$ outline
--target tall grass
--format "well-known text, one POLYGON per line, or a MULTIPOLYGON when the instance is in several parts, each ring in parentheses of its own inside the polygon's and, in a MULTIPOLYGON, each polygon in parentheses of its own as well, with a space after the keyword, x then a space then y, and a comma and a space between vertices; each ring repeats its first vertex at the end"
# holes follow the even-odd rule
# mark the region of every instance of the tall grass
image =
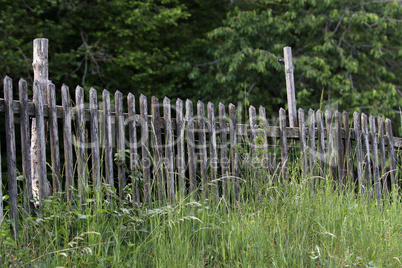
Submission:
MULTIPOLYGON (((348 189, 343 192, 334 191, 333 184, 329 178, 321 178, 315 192, 311 191, 309 179, 300 179, 300 160, 294 159, 289 163, 290 183, 272 183, 280 181, 279 172, 256 185, 256 180, 263 178, 267 174, 248 165, 242 165, 240 185, 240 197, 238 201, 231 201, 218 197, 198 201, 194 195, 181 200, 177 195, 175 206, 161 204, 152 209, 144 207, 134 209, 130 200, 120 200, 114 190, 103 184, 102 192, 80 206, 78 200, 68 203, 54 198, 44 201, 41 210, 34 211, 34 215, 24 220, 21 209, 21 235, 13 238, 10 233, 10 220, 7 212, 0 224, 0 266, 53 267, 402 267, 402 213, 401 196, 396 193, 386 198, 380 206, 376 200, 357 195, 348 189)), ((402 172, 399 162, 397 176, 402 172)), ((234 189, 229 182, 228 189, 234 189)), ((128 186, 127 193, 132 193, 128 186)), ((252 161, 245 158, 241 161, 252 161)))

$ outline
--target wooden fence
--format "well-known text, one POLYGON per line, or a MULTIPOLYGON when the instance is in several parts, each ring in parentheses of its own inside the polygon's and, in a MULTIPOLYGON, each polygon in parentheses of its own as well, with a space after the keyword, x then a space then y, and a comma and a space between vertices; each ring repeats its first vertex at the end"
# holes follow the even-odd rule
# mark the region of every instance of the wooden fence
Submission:
MULTIPOLYGON (((114 105, 109 91, 103 89, 102 96, 93 87, 85 99, 83 88, 77 86, 73 100, 69 88, 64 84, 59 91, 52 83, 35 80, 33 87, 33 101, 29 100, 27 83, 22 79, 18 82, 18 93, 13 90, 12 78, 6 77, 3 82, 5 98, 0 98, 0 114, 5 117, 6 131, 6 153, 1 155, 0 164, 6 156, 7 170, 8 203, 15 230, 18 234, 18 207, 22 206, 29 215, 35 187, 32 183, 31 152, 31 124, 35 124, 38 138, 36 143, 37 169, 39 174, 38 201, 54 196, 71 200, 77 195, 79 202, 83 202, 90 190, 97 191, 104 185, 114 187, 119 198, 130 198, 134 206, 150 205, 156 201, 174 204, 176 199, 196 192, 200 198, 213 198, 220 197, 238 199, 243 165, 247 164, 240 148, 246 148, 259 165, 254 168, 264 176, 255 176, 255 180, 270 180, 277 177, 285 185, 289 180, 289 173, 294 171, 289 165, 289 157, 297 158, 301 163, 300 178, 310 179, 313 190, 323 175, 327 173, 340 190, 349 182, 356 183, 359 193, 378 198, 379 202, 397 184, 396 164, 400 159, 394 148, 402 148, 402 139, 393 137, 391 121, 354 112, 352 125, 348 113, 308 110, 307 117, 302 109, 298 109, 297 122, 292 123, 294 127, 287 127, 286 110, 280 109, 278 117, 280 126, 268 123, 266 110, 259 106, 258 115, 255 107, 250 106, 247 122, 241 123, 234 104, 226 106, 221 102, 217 108, 210 102, 206 105, 198 100, 195 113, 192 101, 177 99, 174 105, 166 96, 161 104, 157 97, 151 97, 149 109, 147 96, 142 95, 137 98, 131 93, 125 98, 118 90, 114 95, 114 105), (24 199, 19 206, 17 197, 17 184, 21 184, 24 199), (56 94, 61 94, 61 105, 56 104, 56 94), (16 137, 21 139, 20 148, 16 148, 16 137), (125 187, 131 184, 131 193, 125 187), (84 100, 89 99, 88 106, 84 100)), ((0 220, 3 216, 2 180, 0 176, 0 220)))

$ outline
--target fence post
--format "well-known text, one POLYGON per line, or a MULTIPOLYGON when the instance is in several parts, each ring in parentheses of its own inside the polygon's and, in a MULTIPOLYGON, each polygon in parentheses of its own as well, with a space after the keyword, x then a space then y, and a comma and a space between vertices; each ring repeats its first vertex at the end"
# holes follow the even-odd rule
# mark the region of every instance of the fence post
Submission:
POLYGON ((289 126, 292 127, 297 127, 297 119, 296 104, 295 93, 294 78, 293 69, 292 56, 291 47, 284 47, 283 49, 284 53, 285 71, 286 80, 287 96, 288 103, 289 119, 289 126))
MULTIPOLYGON (((47 100, 48 67, 48 39, 42 38, 38 38, 33 40, 33 63, 32 63, 34 74, 34 81, 38 81, 42 86, 38 88, 42 89, 42 101, 47 100)), ((40 196, 38 192, 40 187, 39 186, 40 177, 39 164, 41 160, 39 159, 38 144, 38 136, 36 124, 36 118, 32 118, 32 128, 31 151, 31 161, 32 183, 32 191, 33 199, 38 200, 38 196, 40 196)), ((46 179, 47 178, 43 178, 46 186, 44 190, 45 196, 47 196, 49 192, 49 185, 46 179)), ((36 93, 37 88, 33 87, 33 100, 35 100, 37 92, 36 93)), ((46 126, 45 131, 42 135, 46 135, 46 126)))

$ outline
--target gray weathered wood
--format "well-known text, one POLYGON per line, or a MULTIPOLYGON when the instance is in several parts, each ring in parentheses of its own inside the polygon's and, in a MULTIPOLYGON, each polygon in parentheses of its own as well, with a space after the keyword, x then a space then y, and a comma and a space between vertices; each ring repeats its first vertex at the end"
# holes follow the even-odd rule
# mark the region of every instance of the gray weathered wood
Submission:
POLYGON ((269 153, 268 147, 267 130, 268 125, 265 108, 261 105, 259 108, 259 115, 260 125, 262 133, 263 141, 264 142, 263 147, 265 152, 264 159, 264 166, 268 177, 269 174, 273 174, 274 172, 274 167, 270 158, 269 153))
POLYGON ((64 151, 65 159, 64 163, 66 192, 67 197, 67 201, 70 201, 72 197, 70 187, 74 187, 73 180, 73 165, 74 165, 73 161, 72 140, 72 132, 71 119, 72 121, 70 106, 71 104, 70 99, 69 90, 67 86, 63 84, 61 89, 62 93, 63 118, 63 135, 64 151))
POLYGON ((280 141, 281 145, 281 158, 282 164, 281 162, 282 168, 281 166, 282 180, 282 184, 286 184, 288 180, 288 173, 287 169, 288 165, 288 158, 286 128, 286 112, 282 107, 279 112, 280 133, 281 133, 280 141))
POLYGON ((349 116, 348 114, 345 110, 342 114, 344 123, 345 145, 344 149, 345 149, 345 160, 344 168, 347 180, 348 183, 352 183, 354 180, 354 167, 353 160, 352 147, 352 143, 351 134, 352 134, 349 123, 349 116))
POLYGON ((125 133, 124 124, 123 101, 123 94, 119 91, 115 91, 115 108, 116 118, 115 116, 116 149, 118 153, 117 161, 118 163, 117 167, 118 177, 118 182, 119 196, 124 199, 124 189, 126 185, 126 168, 125 145, 125 133))
POLYGON ((193 109, 193 105, 191 101, 187 99, 186 102, 186 134, 187 138, 188 158, 189 172, 190 188, 190 192, 193 193, 195 192, 197 186, 196 175, 196 169, 195 148, 194 128, 193 109))
POLYGON ((164 117, 165 125, 164 123, 165 133, 165 164, 166 168, 167 188, 167 195, 169 204, 174 204, 175 200, 175 195, 174 172, 174 149, 172 123, 170 98, 165 97, 163 101, 164 117))
POLYGON ((24 208, 27 213, 24 215, 30 215, 31 209, 30 200, 33 199, 32 194, 31 154, 30 141, 30 128, 28 110, 27 112, 28 102, 27 85, 26 80, 20 79, 19 84, 19 97, 21 105, 20 121, 21 137, 21 144, 22 162, 24 181, 24 208))
POLYGON ((320 171, 319 175, 324 176, 325 172, 325 160, 326 156, 325 151, 325 134, 323 114, 321 110, 318 110, 316 113, 317 126, 318 146, 318 155, 319 161, 320 171))
POLYGON ((381 189, 380 174, 379 169, 378 148, 376 128, 375 121, 375 117, 371 115, 370 115, 369 119, 370 129, 370 138, 372 147, 373 169, 373 177, 375 194, 379 204, 381 204, 382 196, 381 189))
POLYGON ((129 93, 127 98, 128 104, 128 111, 129 117, 127 121, 129 128, 129 135, 130 157, 130 167, 132 183, 132 192, 133 208, 137 208, 140 203, 140 198, 138 186, 138 173, 139 169, 138 164, 138 150, 136 127, 136 121, 135 112, 136 114, 135 105, 135 96, 131 93, 129 93))
POLYGON ((210 165, 211 175, 211 180, 210 182, 213 186, 213 193, 212 197, 215 198, 218 194, 218 183, 217 181, 218 163, 217 148, 216 131, 215 120, 214 107, 213 103, 209 102, 207 106, 208 118, 209 141, 210 146, 209 147, 210 165))
POLYGON ((385 122, 386 133, 388 138, 388 152, 389 160, 390 172, 391 184, 391 188, 392 192, 397 186, 396 181, 395 175, 396 177, 396 159, 395 152, 393 144, 393 136, 392 125, 391 120, 387 118, 385 122))
POLYGON ((110 98, 110 94, 108 90, 103 90, 102 96, 103 102, 103 124, 104 142, 103 142, 105 149, 105 179, 106 183, 110 185, 110 187, 114 187, 113 166, 113 149, 112 142, 113 144, 112 135, 111 110, 110 98))
POLYGON ((77 158, 78 170, 78 195, 81 203, 84 199, 84 194, 86 190, 86 165, 87 167, 86 160, 87 162, 86 153, 86 141, 85 137, 86 135, 85 131, 84 108, 84 92, 83 87, 77 86, 75 91, 76 107, 76 118, 75 122, 76 126, 77 136, 75 141, 77 158))
POLYGON ((363 162, 362 139, 362 134, 361 130, 360 117, 359 115, 356 111, 353 116, 354 118, 354 127, 356 146, 356 151, 357 169, 358 173, 359 191, 360 194, 364 195, 366 192, 364 180, 363 167, 364 169, 363 162))
POLYGON ((361 117, 362 129, 362 143, 363 147, 364 169, 364 174, 367 193, 371 199, 373 196, 372 182, 371 161, 370 152, 368 126, 368 122, 367 115, 363 113, 362 113, 361 117))
POLYGON ((53 184, 53 194, 57 194, 60 197, 62 191, 61 186, 61 178, 60 157, 59 142, 58 125, 56 111, 56 98, 55 85, 51 83, 48 83, 48 94, 49 120, 50 147, 51 151, 52 172, 53 184))
POLYGON ((338 171, 338 175, 339 189, 343 191, 344 185, 345 187, 346 181, 344 167, 344 145, 342 137, 342 116, 340 112, 336 110, 335 115, 335 144, 337 160, 338 171))
POLYGON ((230 149, 231 161, 232 173, 234 184, 234 196, 235 200, 239 200, 239 183, 238 176, 239 178, 238 159, 238 154, 236 150, 237 140, 236 116, 236 109, 235 105, 231 104, 229 104, 229 119, 230 137, 230 141, 231 145, 230 149))
POLYGON ((384 135, 385 131, 385 128, 382 117, 379 116, 377 119, 378 125, 378 141, 379 149, 381 164, 381 178, 383 185, 383 191, 384 195, 387 195, 389 191, 389 188, 387 176, 386 160, 385 141, 384 135))
MULTIPOLYGON (((298 116, 300 133, 300 145, 301 159, 302 177, 304 180, 307 179, 307 172, 308 174, 307 168, 308 170, 307 163, 307 156, 309 155, 309 151, 307 147, 306 138, 306 134, 305 117, 304 110, 300 108, 299 108, 298 112, 298 116)), ((312 128, 309 124, 309 130, 312 128)))
POLYGON ((183 115, 183 102, 179 97, 176 101, 176 121, 177 151, 177 173, 178 180, 179 194, 182 198, 186 195, 185 172, 186 168, 185 167, 185 147, 184 143, 185 133, 184 135, 185 125, 183 115))
POLYGON ((12 228, 13 234, 19 235, 18 217, 17 184, 16 163, 16 151, 15 132, 13 107, 13 95, 12 80, 7 76, 3 79, 4 97, 6 106, 5 113, 6 136, 7 158, 8 182, 8 190, 10 213, 12 221, 12 228))
POLYGON ((93 186, 95 191, 99 191, 101 189, 100 166, 100 153, 99 149, 100 147, 99 124, 99 114, 97 100, 97 91, 92 87, 89 92, 90 118, 91 116, 90 124, 91 146, 92 173, 92 180, 93 186))
POLYGON ((328 160, 331 177, 334 183, 337 179, 337 166, 336 159, 337 161, 336 153, 334 147, 335 147, 334 140, 334 129, 332 123, 332 114, 328 109, 325 113, 325 117, 327 134, 328 160))
POLYGON ((197 105, 197 113, 198 125, 199 131, 198 129, 199 145, 199 151, 200 171, 201 179, 203 194, 204 198, 208 198, 208 189, 207 185, 208 181, 207 170, 207 153, 206 136, 205 113, 204 103, 198 100, 197 105))
POLYGON ((255 181, 261 176, 260 173, 260 167, 261 157, 258 152, 258 147, 260 147, 260 144, 258 144, 257 135, 257 125, 256 110, 254 106, 250 106, 249 111, 249 121, 251 134, 250 132, 251 157, 251 162, 252 166, 256 167, 252 176, 252 179, 255 186, 255 190, 256 194, 259 190, 257 186, 260 182, 255 181))
POLYGON ((224 198, 228 198, 227 187, 227 181, 229 173, 229 160, 227 154, 227 130, 226 117, 225 106, 221 103, 219 103, 219 122, 220 144, 219 143, 220 150, 220 157, 222 176, 222 195, 224 198))
POLYGON ((316 167, 316 151, 315 130, 315 114, 313 110, 309 109, 308 115, 309 139, 309 164, 310 162, 309 169, 309 175, 312 177, 311 182, 311 186, 313 191, 315 191, 316 179, 317 178, 314 178, 316 167))
POLYGON ((149 143, 148 118, 147 98, 141 94, 139 100, 141 119, 141 142, 142 160, 141 158, 143 171, 144 186, 143 190, 144 196, 144 203, 151 204, 151 165, 152 163, 150 158, 149 143))
POLYGON ((43 93, 42 87, 46 85, 43 84, 35 80, 34 85, 36 89, 36 99, 34 100, 36 104, 36 116, 35 114, 36 122, 36 129, 38 140, 37 138, 38 156, 39 161, 37 167, 38 172, 39 176, 39 200, 47 199, 49 195, 49 191, 47 181, 46 161, 45 138, 45 128, 43 112, 43 100, 42 91, 43 93))
POLYGON ((152 143, 154 151, 154 177, 156 177, 158 196, 159 201, 163 202, 165 199, 165 187, 163 173, 162 145, 161 134, 160 109, 159 111, 159 100, 154 95, 151 100, 152 120, 152 143))
POLYGON ((287 97, 288 101, 289 117, 289 126, 292 127, 297 127, 297 116, 296 101, 295 94, 294 77, 293 70, 292 55, 292 51, 291 47, 284 47, 283 50, 284 54, 285 70, 286 79, 287 97))

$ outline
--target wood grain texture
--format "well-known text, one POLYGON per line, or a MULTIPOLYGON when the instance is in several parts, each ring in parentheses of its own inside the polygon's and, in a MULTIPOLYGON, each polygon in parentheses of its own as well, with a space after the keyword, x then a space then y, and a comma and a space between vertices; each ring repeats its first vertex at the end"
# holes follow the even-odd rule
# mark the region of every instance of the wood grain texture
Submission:
POLYGON ((230 151, 232 176, 234 184, 234 198, 235 200, 239 200, 239 183, 238 176, 239 178, 238 159, 238 154, 236 150, 237 142, 236 113, 236 109, 235 105, 231 104, 229 104, 229 117, 230 139, 230 145, 231 143, 230 151))
POLYGON ((123 109, 123 94, 119 91, 115 91, 115 111, 116 115, 115 120, 115 127, 116 147, 117 153, 118 151, 117 158, 117 175, 119 195, 121 198, 125 198, 124 191, 126 184, 126 173, 125 138, 124 116, 123 109))
POLYGON ((218 171, 218 164, 219 162, 217 154, 217 142, 216 135, 215 114, 214 107, 213 103, 209 102, 207 106, 208 120, 209 142, 209 149, 210 173, 211 179, 209 183, 212 185, 213 189, 212 191, 213 195, 212 197, 214 198, 218 197, 219 192, 218 191, 218 183, 217 179, 218 171))
MULTIPOLYGON (((300 135, 300 143, 301 161, 302 177, 303 179, 307 179, 308 170, 307 161, 307 156, 309 155, 309 151, 307 147, 307 144, 306 139, 307 139, 306 132, 307 130, 305 124, 305 117, 304 110, 300 108, 299 107, 298 114, 299 123, 300 135)), ((311 127, 309 124, 309 131, 311 127)))
POLYGON ((396 173, 396 159, 394 147, 393 142, 393 133, 391 120, 387 118, 385 122, 386 133, 388 138, 388 150, 389 162, 390 170, 391 188, 392 190, 396 188, 397 187, 396 182, 396 177, 395 179, 396 173))
POLYGON ((282 107, 279 112, 280 133, 281 133, 280 141, 281 145, 281 162, 282 160, 281 167, 282 183, 285 184, 288 182, 288 150, 287 146, 286 125, 286 112, 282 107))
POLYGON ((166 194, 165 191, 165 186, 163 172, 162 146, 161 133, 160 109, 159 102, 158 97, 157 99, 154 95, 151 99, 152 121, 152 131, 151 135, 152 139, 152 145, 154 153, 154 161, 153 166, 154 172, 154 177, 156 177, 156 182, 158 194, 158 198, 160 202, 164 202, 166 194))
POLYGON ((352 137, 352 132, 350 128, 349 120, 349 116, 347 112, 345 110, 342 114, 344 126, 344 130, 345 136, 344 135, 345 141, 345 162, 344 167, 346 175, 346 181, 350 183, 355 181, 354 180, 354 166, 353 159, 352 144, 352 140, 351 135, 352 137))
POLYGON ((318 154, 320 170, 319 175, 323 176, 324 175, 326 171, 325 166, 326 155, 325 150, 325 138, 324 119, 323 114, 321 110, 316 111, 317 126, 318 146, 318 154))
POLYGON ((309 175, 312 177, 311 182, 311 186, 313 191, 315 190, 316 180, 317 179, 313 177, 316 172, 316 150, 315 129, 315 114, 313 110, 309 108, 308 117, 308 122, 309 130, 308 128, 309 134, 309 145, 308 143, 309 149, 309 175))
POLYGON ((60 159, 59 140, 58 125, 56 111, 56 96, 55 85, 51 83, 48 83, 48 92, 47 97, 48 95, 49 118, 49 122, 48 126, 49 128, 50 142, 51 158, 52 168, 53 190, 53 195, 57 194, 60 198, 62 192, 61 185, 61 172, 60 159))
POLYGON ((344 154, 345 156, 344 147, 344 143, 342 137, 342 116, 340 112, 336 110, 335 115, 335 130, 334 128, 335 136, 335 144, 337 161, 338 173, 338 177, 339 189, 343 191, 344 185, 345 187, 346 181, 344 167, 344 154))
POLYGON ((28 111, 27 112, 28 102, 27 85, 26 80, 20 79, 19 84, 19 97, 21 105, 20 121, 21 141, 22 164, 24 180, 24 208, 27 213, 24 215, 30 215, 32 208, 30 200, 33 200, 32 191, 31 154, 30 139, 30 127, 28 111))
POLYGON ((175 200, 175 194, 174 171, 174 150, 173 133, 171 121, 171 106, 169 98, 165 97, 163 101, 163 109, 164 119, 165 125, 164 123, 165 135, 165 164, 167 184, 167 196, 169 204, 174 204, 175 200))
POLYGON ((286 82, 287 94, 289 114, 289 126, 292 127, 297 127, 297 118, 296 99, 295 94, 294 75, 293 70, 292 55, 292 51, 291 47, 284 47, 283 50, 284 54, 285 68, 286 82))
POLYGON ((70 106, 71 104, 69 92, 69 88, 63 84, 61 89, 62 93, 63 120, 63 135, 64 151, 65 159, 64 163, 65 167, 64 166, 65 174, 65 185, 66 189, 67 201, 70 201, 72 197, 71 188, 74 186, 73 181, 73 161, 72 138, 72 130, 71 121, 72 119, 70 106))
POLYGON ((141 145, 142 157, 141 161, 143 170, 144 188, 143 190, 144 194, 144 202, 150 204, 151 202, 151 163, 149 147, 149 140, 148 119, 147 121, 148 116, 147 99, 144 95, 141 94, 139 100, 141 119, 141 145))
POLYGON ((177 173, 179 190, 179 194, 182 199, 186 195, 185 172, 186 171, 185 164, 186 163, 185 158, 185 146, 184 142, 185 136, 185 126, 183 114, 183 102, 179 97, 176 101, 176 126, 177 148, 177 173))
POLYGON ((383 192, 386 196, 389 192, 389 187, 387 170, 386 161, 386 155, 385 144, 386 146, 385 139, 385 125, 384 125, 382 117, 379 116, 377 119, 378 125, 378 138, 379 152, 381 164, 381 179, 383 187, 383 192))
POLYGON ((186 132, 187 141, 188 157, 189 175, 190 185, 190 192, 193 193, 195 192, 197 186, 196 173, 196 168, 195 147, 194 126, 193 109, 193 105, 191 101, 187 99, 186 102, 186 128, 185 126, 186 132))
POLYGON ((139 174, 138 151, 137 137, 136 124, 136 118, 135 113, 136 115, 135 102, 135 96, 131 93, 129 93, 127 98, 128 104, 128 111, 129 117, 127 121, 129 128, 129 136, 130 158, 130 175, 132 182, 132 193, 133 207, 136 208, 140 205, 140 195, 138 185, 139 174))
POLYGON ((7 159, 8 181, 8 190, 10 213, 12 221, 12 233, 18 236, 19 232, 18 217, 17 184, 17 177, 16 170, 17 172, 16 159, 16 150, 14 118, 13 107, 13 95, 12 80, 7 75, 3 81, 4 94, 6 106, 5 116, 6 138, 7 159))
POLYGON ((265 152, 264 159, 264 165, 267 175, 268 179, 269 175, 274 173, 274 166, 270 157, 269 152, 269 146, 267 136, 267 130, 268 124, 265 107, 261 106, 259 108, 259 117, 261 130, 261 134, 263 138, 263 147, 265 152))
POLYGON ((103 142, 105 150, 105 181, 110 187, 114 187, 113 154, 113 150, 112 129, 112 125, 110 113, 111 113, 110 94, 108 90, 103 90, 102 94, 103 102, 103 126, 104 140, 103 142))
POLYGON ((225 106, 221 103, 219 103, 219 124, 220 144, 219 143, 220 151, 220 159, 222 175, 222 195, 224 198, 228 198, 227 187, 227 181, 229 173, 229 160, 227 154, 227 128, 226 117, 225 106))
POLYGON ((198 131, 198 135, 199 143, 198 147, 199 151, 200 171, 202 188, 203 192, 203 196, 204 198, 208 198, 208 189, 207 185, 208 181, 207 170, 207 153, 206 136, 206 132, 205 111, 205 107, 203 102, 198 100, 197 105, 197 111, 198 131))
POLYGON ((357 169, 358 175, 359 189, 359 193, 364 195, 366 193, 364 177, 364 169, 363 156, 362 141, 362 137, 360 120, 360 116, 356 111, 353 116, 354 120, 354 127, 356 146, 355 150, 356 152, 357 169))
POLYGON ((368 121, 367 115, 363 113, 361 114, 362 132, 362 137, 363 153, 364 167, 364 171, 365 185, 368 196, 372 198, 373 196, 372 178, 371 165, 371 155, 369 143, 368 121))
POLYGON ((77 86, 75 91, 76 111, 75 118, 76 118, 75 122, 76 126, 76 133, 77 133, 75 142, 77 159, 78 171, 78 193, 81 204, 84 200, 84 196, 86 189, 87 184, 86 171, 87 164, 86 163, 87 159, 86 154, 86 135, 85 131, 84 108, 84 92, 83 87, 77 86))
POLYGON ((91 172, 92 176, 92 180, 93 186, 95 191, 99 191, 101 188, 100 161, 100 144, 99 139, 100 141, 99 128, 99 114, 97 100, 97 91, 92 87, 89 92, 90 118, 91 116, 90 125, 91 147, 91 152, 92 168, 91 172))
POLYGON ((380 175, 379 169, 378 146, 377 140, 378 138, 376 131, 375 117, 371 115, 370 115, 369 119, 370 129, 370 138, 372 151, 373 167, 373 179, 375 195, 379 204, 381 205, 382 203, 382 199, 380 175))

